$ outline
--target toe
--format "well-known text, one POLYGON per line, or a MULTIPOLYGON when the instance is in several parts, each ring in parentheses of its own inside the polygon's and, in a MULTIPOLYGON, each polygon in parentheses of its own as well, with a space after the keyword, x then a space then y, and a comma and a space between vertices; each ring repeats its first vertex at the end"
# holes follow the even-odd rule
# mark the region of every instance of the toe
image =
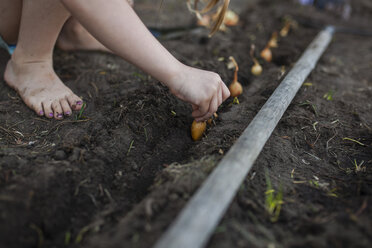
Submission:
POLYGON ((48 118, 52 118, 54 115, 53 111, 51 107, 51 103, 48 102, 44 102, 42 103, 44 111, 44 115, 48 118))
MULTIPOLYGON (((33 110, 35 111, 38 116, 44 116, 45 113, 44 112, 42 104, 40 101, 36 101, 33 99, 25 98, 27 99, 24 99, 25 104, 33 110)), ((39 100, 38 98, 37 100, 39 100)))
POLYGON ((41 116, 45 116, 44 115, 43 107, 41 103, 40 103, 36 105, 32 105, 32 106, 31 108, 35 111, 37 115, 41 116))
POLYGON ((68 95, 67 100, 70 105, 73 111, 74 110, 80 110, 83 104, 82 98, 81 100, 78 96, 77 96, 73 94, 69 96, 68 95))
POLYGON ((69 116, 72 114, 72 111, 68 102, 66 99, 62 99, 60 102, 60 104, 61 104, 64 115, 69 116))
POLYGON ((52 107, 54 114, 54 118, 57 119, 63 119, 63 112, 62 107, 60 103, 60 101, 56 100, 52 102, 52 107))

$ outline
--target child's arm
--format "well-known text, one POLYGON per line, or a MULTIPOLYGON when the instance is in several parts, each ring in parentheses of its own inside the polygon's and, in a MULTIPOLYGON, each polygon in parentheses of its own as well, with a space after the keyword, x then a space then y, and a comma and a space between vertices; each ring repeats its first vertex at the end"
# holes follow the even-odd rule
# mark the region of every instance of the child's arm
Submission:
POLYGON ((125 0, 112 0, 108 1, 96 0, 61 0, 66 7, 72 14, 88 31, 108 48, 126 60, 132 63, 162 82, 170 88, 171 92, 181 99, 192 104, 194 110, 192 115, 198 121, 205 120, 217 111, 218 106, 229 96, 229 91, 218 75, 218 74, 189 67, 181 63, 170 54, 153 36, 148 30, 125 0))

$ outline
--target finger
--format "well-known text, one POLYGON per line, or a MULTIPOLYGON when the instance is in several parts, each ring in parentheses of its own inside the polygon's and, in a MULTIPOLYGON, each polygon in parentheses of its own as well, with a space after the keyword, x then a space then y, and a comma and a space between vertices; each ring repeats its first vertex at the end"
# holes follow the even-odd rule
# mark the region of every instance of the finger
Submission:
POLYGON ((223 97, 222 94, 223 96, 222 90, 223 92, 222 87, 222 86, 221 83, 218 89, 218 94, 217 92, 218 96, 218 106, 220 106, 223 101, 223 97))
POLYGON ((194 104, 190 104, 192 105, 192 110, 194 111, 198 109, 198 106, 194 104))
POLYGON ((196 121, 203 121, 207 120, 217 111, 218 105, 218 98, 217 94, 215 94, 212 99, 210 103, 210 105, 207 113, 204 115, 200 117, 196 118, 196 121))
POLYGON ((224 102, 230 95, 230 92, 226 85, 223 83, 222 86, 222 98, 224 102))
POLYGON ((205 101, 205 102, 199 105, 197 109, 195 109, 192 113, 192 117, 196 118, 200 118, 200 117, 205 115, 208 111, 209 107, 209 101, 205 101))

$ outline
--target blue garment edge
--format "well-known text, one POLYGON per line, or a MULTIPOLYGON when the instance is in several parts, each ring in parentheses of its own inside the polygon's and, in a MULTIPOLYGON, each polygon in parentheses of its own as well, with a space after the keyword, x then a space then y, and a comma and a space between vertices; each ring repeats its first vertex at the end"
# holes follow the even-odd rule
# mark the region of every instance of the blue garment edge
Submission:
POLYGON ((5 49, 10 55, 12 55, 16 46, 14 45, 9 45, 5 42, 1 36, 0 34, 0 47, 5 49))

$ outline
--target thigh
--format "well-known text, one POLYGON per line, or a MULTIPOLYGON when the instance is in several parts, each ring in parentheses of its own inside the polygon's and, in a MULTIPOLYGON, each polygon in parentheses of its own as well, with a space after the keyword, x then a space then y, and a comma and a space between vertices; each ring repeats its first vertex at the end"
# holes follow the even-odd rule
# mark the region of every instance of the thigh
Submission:
POLYGON ((22 10, 22 0, 0 0, 0 34, 5 41, 9 44, 14 44, 17 40, 22 10))

